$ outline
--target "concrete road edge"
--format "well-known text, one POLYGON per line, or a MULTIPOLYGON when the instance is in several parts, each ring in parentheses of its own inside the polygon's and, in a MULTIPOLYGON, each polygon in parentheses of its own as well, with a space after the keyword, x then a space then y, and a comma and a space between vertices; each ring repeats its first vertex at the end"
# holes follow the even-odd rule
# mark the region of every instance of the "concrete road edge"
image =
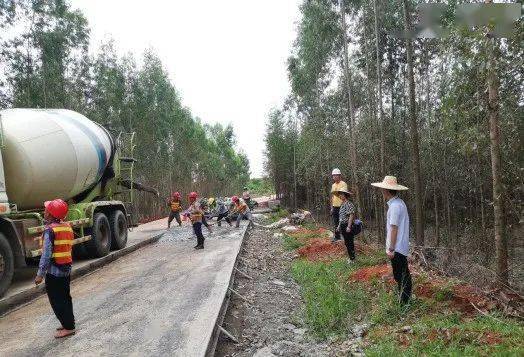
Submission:
POLYGON ((213 331, 208 342, 205 357, 210 357, 214 356, 220 335, 220 331, 218 330, 218 326, 223 324, 229 305, 231 294, 229 289, 233 287, 235 276, 236 274, 235 269, 238 264, 238 260, 240 253, 243 248, 244 243, 244 239, 249 229, 253 225, 249 224, 243 228, 242 236, 241 237, 242 241, 237 252, 227 288, 225 292, 222 304, 213 326, 213 331))
MULTIPOLYGON (((108 255, 93 261, 86 265, 76 269, 74 267, 71 275, 71 279, 74 280, 108 264, 145 246, 156 242, 163 236, 164 232, 163 232, 143 240, 133 245, 124 248, 120 250, 110 252, 108 255)), ((28 303, 45 293, 45 283, 20 292, 7 298, 0 300, 0 318, 28 303)))

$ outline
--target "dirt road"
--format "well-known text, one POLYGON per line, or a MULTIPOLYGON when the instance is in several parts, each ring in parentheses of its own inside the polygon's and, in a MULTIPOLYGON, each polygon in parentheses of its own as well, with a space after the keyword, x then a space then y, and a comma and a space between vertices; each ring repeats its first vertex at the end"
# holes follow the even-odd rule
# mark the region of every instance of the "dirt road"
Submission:
POLYGON ((43 296, 0 319, 0 356, 141 355, 204 356, 223 299, 225 295, 234 263, 240 247, 244 230, 227 227, 215 227, 215 232, 206 242, 206 250, 195 251, 190 226, 181 228, 173 228, 157 243, 141 249, 73 282, 72 291, 77 327, 77 336, 63 340, 55 340, 52 336, 58 323, 51 311, 47 298, 43 296))

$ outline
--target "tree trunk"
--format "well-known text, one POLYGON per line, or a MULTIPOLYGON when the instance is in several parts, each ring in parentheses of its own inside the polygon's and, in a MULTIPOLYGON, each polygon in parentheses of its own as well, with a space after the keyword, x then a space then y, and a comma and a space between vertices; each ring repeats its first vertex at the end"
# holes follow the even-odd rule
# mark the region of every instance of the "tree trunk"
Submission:
POLYGON ((496 73, 496 48, 497 44, 496 40, 492 38, 487 40, 488 61, 487 72, 488 102, 488 114, 490 130, 490 146, 492 173, 493 197, 494 219, 494 229, 496 248, 496 259, 497 265, 496 272, 499 283, 507 284, 509 276, 508 271, 508 252, 506 231, 504 215, 505 199, 501 175, 502 174, 500 141, 499 106, 499 81, 496 73))
POLYGON ((439 215, 438 198, 437 191, 434 187, 433 194, 434 206, 435 222, 435 226, 436 246, 439 247, 440 245, 440 230, 439 219, 439 215))
POLYGON ((385 137, 384 133, 385 129, 383 112, 382 97, 382 90, 381 67, 381 54, 379 44, 380 37, 379 33, 378 18, 378 11, 377 0, 374 0, 374 13, 375 35, 376 62, 377 79, 378 99, 378 119, 380 127, 380 164, 381 176, 386 176, 385 157, 385 137))
POLYGON ((349 65, 347 39, 345 15, 345 1, 341 0, 341 14, 343 37, 343 46, 345 81, 347 93, 348 116, 348 120, 350 135, 350 157, 352 170, 353 187, 355 191, 355 195, 357 208, 357 212, 358 216, 362 217, 362 205, 360 199, 357 172, 357 159, 355 137, 355 121, 351 85, 351 75, 349 65))
POLYGON ((405 26, 406 34, 407 68, 408 70, 409 96, 409 104, 410 128, 412 147, 412 160, 415 190, 416 222, 416 244, 420 246, 424 246, 424 233, 423 208, 421 182, 418 129, 417 121, 415 95, 415 88, 413 68, 413 59, 411 38, 409 38, 411 29, 411 21, 408 7, 407 0, 403 0, 405 26))

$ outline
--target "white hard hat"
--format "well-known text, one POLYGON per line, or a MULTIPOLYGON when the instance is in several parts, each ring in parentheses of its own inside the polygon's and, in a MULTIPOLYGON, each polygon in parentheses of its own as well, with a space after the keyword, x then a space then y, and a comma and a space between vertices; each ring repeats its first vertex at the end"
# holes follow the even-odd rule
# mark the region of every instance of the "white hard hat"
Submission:
POLYGON ((340 169, 336 168, 334 170, 333 168, 332 175, 341 175, 341 173, 340 169))

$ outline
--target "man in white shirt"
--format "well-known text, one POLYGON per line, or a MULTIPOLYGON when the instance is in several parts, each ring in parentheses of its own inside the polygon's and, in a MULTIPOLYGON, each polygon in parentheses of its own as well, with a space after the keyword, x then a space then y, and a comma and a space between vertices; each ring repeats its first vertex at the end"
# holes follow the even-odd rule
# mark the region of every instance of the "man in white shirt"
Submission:
POLYGON ((382 182, 376 183, 372 183, 372 186, 379 187, 388 206, 386 232, 387 230, 386 245, 386 253, 391 261, 394 278, 398 285, 400 300, 402 304, 408 303, 412 290, 412 281, 407 260, 409 252, 409 216, 407 207, 403 200, 398 197, 398 191, 408 190, 408 188, 397 183, 396 177, 392 176, 386 176, 382 182))

